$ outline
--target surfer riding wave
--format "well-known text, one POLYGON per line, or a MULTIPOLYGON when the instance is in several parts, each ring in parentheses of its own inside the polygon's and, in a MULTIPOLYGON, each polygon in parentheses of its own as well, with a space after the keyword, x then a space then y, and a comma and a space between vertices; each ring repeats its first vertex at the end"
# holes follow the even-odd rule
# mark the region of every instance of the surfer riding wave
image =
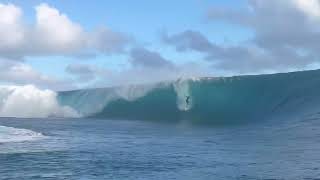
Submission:
POLYGON ((186 96, 186 104, 189 105, 190 101, 190 96, 186 96))

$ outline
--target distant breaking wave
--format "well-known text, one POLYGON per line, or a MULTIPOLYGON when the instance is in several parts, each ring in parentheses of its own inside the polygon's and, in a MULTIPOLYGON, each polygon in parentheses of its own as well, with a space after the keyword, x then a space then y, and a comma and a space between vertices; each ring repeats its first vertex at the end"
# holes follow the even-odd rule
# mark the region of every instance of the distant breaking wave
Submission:
POLYGON ((320 105, 320 70, 310 71, 264 75, 241 76, 221 78, 180 79, 176 81, 149 85, 140 85, 121 87, 69 91, 65 92, 58 92, 58 101, 65 106, 71 107, 83 116, 99 118, 126 119, 156 121, 165 121, 176 122, 181 121, 215 123, 240 123, 244 122, 283 117, 297 118, 309 114, 318 114, 320 105))

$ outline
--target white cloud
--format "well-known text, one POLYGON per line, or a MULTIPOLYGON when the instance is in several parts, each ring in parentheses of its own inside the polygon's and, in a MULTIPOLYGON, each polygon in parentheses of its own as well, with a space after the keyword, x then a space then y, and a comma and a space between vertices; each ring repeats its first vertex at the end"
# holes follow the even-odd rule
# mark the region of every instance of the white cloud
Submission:
POLYGON ((21 22, 20 23, 22 13, 21 9, 11 4, 6 5, 0 4, 0 49, 9 49, 18 47, 24 40, 24 27, 22 27, 21 22))
POLYGON ((13 59, 22 59, 27 56, 59 55, 72 56, 92 55, 98 53, 118 53, 123 51, 128 44, 129 38, 124 34, 105 28, 100 28, 99 30, 85 31, 80 24, 72 21, 69 17, 53 7, 43 3, 35 7, 36 15, 35 24, 27 25, 23 22, 22 11, 19 7, 12 4, 0 4, 0 56, 13 59))
POLYGON ((318 0, 293 0, 293 2, 299 10, 303 11, 305 13, 312 18, 315 18, 319 20, 320 16, 320 1, 318 0))
POLYGON ((0 18, 0 23, 7 24, 7 25, 14 24, 18 21, 22 13, 20 9, 20 8, 17 7, 11 4, 6 5, 0 4, 0 14, 1 20, 0 18))
POLYGON ((31 66, 24 63, 7 60, 0 60, 0 82, 13 85, 22 85, 33 84, 39 87, 44 88, 48 88, 56 90, 71 89, 75 87, 71 82, 67 80, 63 80, 45 75, 37 71, 31 67, 31 66))
POLYGON ((35 7, 36 11, 36 20, 35 33, 40 36, 36 39, 39 46, 45 49, 56 51, 74 52, 85 47, 86 45, 86 34, 83 30, 80 25, 71 21, 66 15, 59 12, 58 10, 48 6, 47 4, 41 4, 35 7))

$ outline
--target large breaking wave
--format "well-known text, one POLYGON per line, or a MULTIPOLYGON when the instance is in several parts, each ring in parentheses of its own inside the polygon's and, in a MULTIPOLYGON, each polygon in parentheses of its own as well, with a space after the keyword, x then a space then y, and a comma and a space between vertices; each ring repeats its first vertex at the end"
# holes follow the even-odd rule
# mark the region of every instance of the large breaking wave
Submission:
POLYGON ((144 120, 167 121, 185 121, 198 122, 221 123, 232 123, 274 118, 288 116, 293 118, 318 113, 320 102, 320 70, 311 71, 266 75, 244 76, 221 78, 206 78, 178 80, 173 82, 161 83, 150 85, 139 85, 123 87, 81 90, 62 92, 58 93, 58 97, 59 101, 62 105, 71 107, 83 116, 118 119, 131 119, 144 120))
POLYGON ((121 87, 76 90, 72 91, 56 92, 48 90, 41 90, 33 86, 5 86, 0 87, 0 117, 7 117, 87 117, 138 120, 161 121, 168 121, 175 122, 182 121, 216 123, 233 123, 275 118, 283 117, 298 118, 305 115, 311 116, 319 114, 320 96, 320 70, 266 75, 244 76, 221 78, 180 79, 176 81, 159 83, 146 85, 137 85, 121 87))

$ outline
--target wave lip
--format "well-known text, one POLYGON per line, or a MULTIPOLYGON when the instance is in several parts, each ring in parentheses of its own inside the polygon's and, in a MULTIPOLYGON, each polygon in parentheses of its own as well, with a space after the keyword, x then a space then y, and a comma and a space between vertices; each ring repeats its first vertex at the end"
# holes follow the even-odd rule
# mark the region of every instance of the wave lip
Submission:
POLYGON ((35 132, 31 130, 25 129, 16 128, 4 126, 0 126, 0 143, 19 142, 30 141, 39 140, 45 138, 45 136, 41 133, 35 132))

